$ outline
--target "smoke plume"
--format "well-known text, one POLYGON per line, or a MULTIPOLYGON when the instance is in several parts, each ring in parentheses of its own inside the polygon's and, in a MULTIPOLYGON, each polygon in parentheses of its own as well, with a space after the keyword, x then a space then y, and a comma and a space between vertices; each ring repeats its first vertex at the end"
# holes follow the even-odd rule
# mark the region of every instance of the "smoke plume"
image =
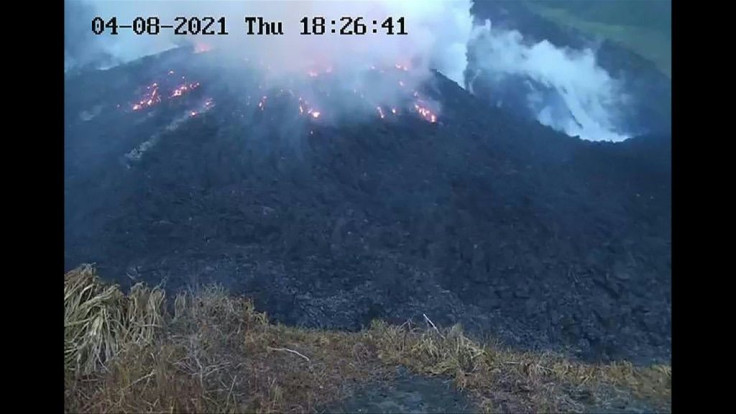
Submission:
POLYGON ((521 99, 525 108, 514 108, 518 110, 527 110, 541 123, 571 135, 590 140, 602 140, 619 141, 626 139, 627 135, 621 128, 622 121, 619 109, 627 103, 627 98, 619 82, 597 64, 594 51, 590 49, 578 50, 558 47, 545 40, 535 43, 527 42, 519 31, 494 28, 489 20, 485 25, 476 27, 469 46, 472 62, 468 68, 466 81, 471 92, 477 79, 490 83, 491 100, 500 106, 512 99, 521 99))

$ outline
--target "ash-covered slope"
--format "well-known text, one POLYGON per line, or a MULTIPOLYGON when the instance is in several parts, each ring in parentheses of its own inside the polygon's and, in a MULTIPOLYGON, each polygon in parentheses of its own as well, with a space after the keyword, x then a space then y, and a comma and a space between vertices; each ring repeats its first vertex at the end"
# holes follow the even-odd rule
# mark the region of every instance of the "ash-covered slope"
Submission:
POLYGON ((179 50, 109 70, 85 74, 66 83, 65 258, 68 269, 84 262, 97 262, 100 273, 129 286, 133 281, 161 282, 173 290, 212 280, 249 295, 276 320, 305 325, 355 329, 375 318, 422 321, 423 312, 437 324, 461 323, 474 334, 491 334, 513 346, 564 349, 585 358, 647 361, 668 359, 670 350, 670 144, 668 136, 639 137, 618 144, 583 142, 486 104, 437 73, 419 94, 442 103, 436 122, 411 104, 367 118, 327 121, 328 112, 317 116, 284 90, 259 90, 255 74, 251 81, 242 68, 220 64, 214 53, 193 54, 179 50), (226 74, 238 71, 236 83, 226 74))

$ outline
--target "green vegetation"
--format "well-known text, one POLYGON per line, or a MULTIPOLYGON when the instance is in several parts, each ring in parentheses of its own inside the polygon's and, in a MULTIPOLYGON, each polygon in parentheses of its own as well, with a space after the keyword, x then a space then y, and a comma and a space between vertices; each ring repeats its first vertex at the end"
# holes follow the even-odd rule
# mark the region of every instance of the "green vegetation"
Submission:
POLYGON ((671 0, 568 0, 526 0, 525 3, 530 10, 547 19, 559 24, 568 26, 590 34, 600 36, 620 44, 656 64, 660 71, 670 77, 672 57, 671 46, 671 0))
POLYGON ((369 329, 353 333, 306 329, 270 324, 265 314, 257 312, 249 299, 229 296, 222 288, 212 287, 176 296, 171 304, 166 302, 163 290, 136 285, 127 296, 116 287, 102 283, 91 266, 84 266, 65 274, 65 353, 66 357, 65 410, 69 412, 313 412, 350 395, 355 385, 390 379, 399 364, 418 374, 451 377, 458 388, 466 390, 483 413, 497 411, 500 403, 512 412, 579 412, 607 406, 613 395, 642 399, 655 411, 670 411, 671 375, 670 366, 635 367, 629 364, 594 365, 571 361, 557 355, 512 352, 497 346, 479 344, 464 335, 460 327, 419 329, 408 324, 393 326, 377 321, 369 329))

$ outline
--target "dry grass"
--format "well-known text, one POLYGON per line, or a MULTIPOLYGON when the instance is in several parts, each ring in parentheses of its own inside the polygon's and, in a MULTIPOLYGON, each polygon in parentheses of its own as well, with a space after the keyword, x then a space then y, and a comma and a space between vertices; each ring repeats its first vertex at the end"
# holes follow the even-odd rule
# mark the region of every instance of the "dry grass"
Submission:
POLYGON ((164 293, 160 288, 149 289, 140 284, 133 287, 129 295, 124 296, 117 286, 106 286, 100 283, 91 266, 85 265, 65 275, 64 301, 65 305, 64 323, 65 327, 65 365, 69 371, 88 374, 103 366, 105 361, 109 360, 126 346, 135 344, 142 345, 151 342, 157 329, 163 326, 163 311, 164 293))
POLYGON ((603 406, 612 394, 634 395, 645 400, 658 411, 669 411, 671 371, 667 365, 640 369, 629 364, 593 365, 573 362, 552 354, 519 353, 479 344, 467 338, 458 326, 447 329, 419 329, 408 325, 392 326, 376 321, 369 330, 355 333, 314 330, 270 324, 265 314, 256 312, 250 300, 230 296, 220 287, 208 287, 196 293, 181 294, 173 299, 173 315, 166 313, 164 291, 138 285, 126 296, 117 287, 101 284, 91 267, 84 266, 65 275, 66 377, 66 412, 313 412, 349 395, 355 384, 388 379, 400 364, 419 374, 453 377, 457 387, 469 392, 482 412, 521 412, 584 411, 603 406))
POLYGON ((632 395, 643 400, 658 411, 670 411, 671 389, 671 369, 667 366, 656 366, 645 368, 638 368, 628 363, 598 364, 587 364, 570 360, 551 353, 522 353, 476 343, 464 336, 459 325, 443 331, 392 326, 376 321, 370 331, 380 351, 379 357, 386 363, 404 365, 419 373, 430 375, 442 375, 454 377, 457 388, 469 390, 483 412, 585 412, 597 407, 605 407, 612 396, 625 397, 632 395))

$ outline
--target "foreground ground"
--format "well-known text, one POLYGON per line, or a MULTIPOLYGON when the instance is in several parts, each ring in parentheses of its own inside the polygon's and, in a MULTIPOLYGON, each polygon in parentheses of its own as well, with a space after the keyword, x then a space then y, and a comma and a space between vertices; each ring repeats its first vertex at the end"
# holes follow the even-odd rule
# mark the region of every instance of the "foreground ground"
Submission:
POLYGON ((354 333, 308 329, 270 324, 265 314, 257 312, 249 299, 230 296, 217 286, 180 294, 168 301, 163 290, 137 285, 126 295, 115 286, 101 283, 91 266, 83 266, 65 274, 65 412, 408 412, 639 412, 670 412, 671 366, 635 367, 628 363, 590 364, 572 361, 553 354, 519 353, 490 343, 480 344, 466 337, 458 325, 448 329, 436 327, 428 316, 420 327, 409 322, 398 327, 375 321, 369 329, 354 333))

